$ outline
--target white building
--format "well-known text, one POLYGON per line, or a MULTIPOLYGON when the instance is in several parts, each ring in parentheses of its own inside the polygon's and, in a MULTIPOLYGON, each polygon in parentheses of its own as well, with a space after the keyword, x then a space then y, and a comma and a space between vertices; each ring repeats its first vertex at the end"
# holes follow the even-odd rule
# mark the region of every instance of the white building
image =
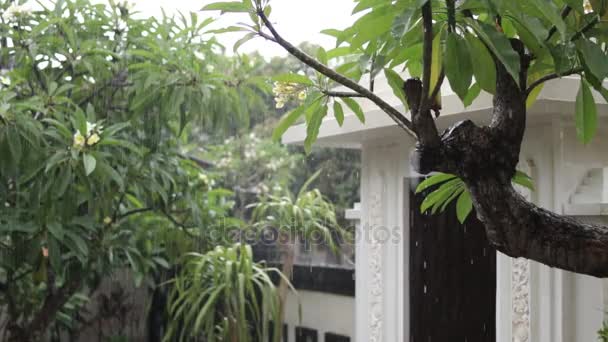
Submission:
MULTIPOLYGON (((349 213, 359 218, 362 229, 358 233, 356 251, 356 282, 354 334, 356 342, 376 342, 415 341, 411 336, 410 293, 411 221, 409 178, 420 177, 410 167, 409 156, 415 142, 413 138, 397 127, 392 120, 371 102, 362 99, 361 104, 366 114, 366 123, 362 125, 353 114, 347 115, 341 128, 330 113, 321 127, 317 144, 321 146, 360 149, 362 153, 361 207, 349 213), (379 227, 399 238, 388 240, 369 232, 378 231, 379 227)), ((546 84, 537 101, 529 110, 528 126, 521 153, 520 168, 534 178, 536 190, 526 195, 536 204, 560 214, 577 216, 585 220, 602 220, 608 212, 608 118, 608 106, 597 93, 598 110, 602 117, 596 139, 587 147, 577 140, 574 124, 574 104, 580 81, 573 77, 552 81, 546 84)), ((496 296, 495 325, 497 341, 572 342, 595 341, 607 308, 608 288, 602 280, 547 267, 538 263, 525 260, 514 260, 499 253, 496 257, 496 296)), ((489 121, 492 97, 484 93, 467 109, 445 84, 443 93, 443 109, 437 121, 439 128, 443 129, 460 120, 469 119, 481 124, 489 121)), ((403 111, 401 104, 382 79, 376 81, 376 93, 403 111)), ((283 138, 286 143, 298 144, 304 141, 306 129, 302 125, 290 128, 283 138)))

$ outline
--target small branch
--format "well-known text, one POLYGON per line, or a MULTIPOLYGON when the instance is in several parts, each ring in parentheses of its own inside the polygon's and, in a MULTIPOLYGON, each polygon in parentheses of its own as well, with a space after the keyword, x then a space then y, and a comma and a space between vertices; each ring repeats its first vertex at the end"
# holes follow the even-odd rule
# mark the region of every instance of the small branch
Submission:
POLYGON ((580 73, 585 70, 581 67, 577 68, 575 68, 567 72, 560 75, 561 74, 554 73, 546 75, 535 81, 530 84, 526 91, 526 97, 529 96, 532 91, 538 86, 550 80, 556 79, 567 76, 580 73))
POLYGON ((355 92, 349 92, 333 91, 329 91, 326 90, 322 91, 323 94, 331 97, 346 98, 365 98, 365 96, 359 93, 355 92))
POLYGON ((571 41, 574 41, 579 38, 585 33, 595 26, 595 25, 599 23, 599 17, 597 16, 595 16, 591 21, 584 26, 581 30, 576 33, 571 37, 571 41))
POLYGON ((456 21, 455 4, 455 0, 446 0, 447 13, 448 19, 448 28, 449 32, 453 32, 455 30, 456 26, 456 21))
MULTIPOLYGON (((563 20, 564 19, 568 16, 572 9, 570 6, 566 5, 565 5, 561 12, 561 16, 563 20)), ((549 31, 547 38, 546 37, 545 42, 547 42, 550 40, 557 30, 557 27, 553 25, 549 31)))
POLYGON ((211 168, 215 166, 212 162, 197 158, 197 157, 187 155, 183 154, 179 154, 179 157, 183 159, 190 160, 194 162, 199 165, 202 169, 207 169, 211 168))
POLYGON ((422 6, 423 32, 423 64, 422 87, 422 91, 419 108, 421 112, 425 109, 429 107, 430 84, 432 60, 432 48, 433 34, 431 1, 429 0, 422 6))
MULTIPOLYGON (((404 115, 371 91, 345 76, 338 73, 315 59, 293 45, 281 37, 264 13, 262 9, 258 9, 257 13, 273 36, 272 40, 284 48, 288 52, 302 62, 307 65, 336 82, 347 87, 373 102, 386 113, 403 129, 411 135, 415 137, 412 124, 404 115)), ((265 37, 267 35, 259 31, 260 36, 265 37)))
POLYGON ((119 216, 118 219, 119 220, 123 219, 136 214, 147 212, 154 210, 154 208, 148 207, 144 207, 146 208, 141 208, 132 210, 125 213, 119 216))

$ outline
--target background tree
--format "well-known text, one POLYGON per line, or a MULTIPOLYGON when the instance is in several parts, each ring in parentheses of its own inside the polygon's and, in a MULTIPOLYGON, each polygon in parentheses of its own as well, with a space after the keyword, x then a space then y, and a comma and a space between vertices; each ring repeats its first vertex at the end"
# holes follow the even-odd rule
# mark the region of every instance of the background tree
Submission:
POLYGON ((215 187, 203 161, 184 153, 184 144, 201 131, 236 130, 239 122, 247 123, 247 113, 262 112, 256 90, 264 91, 269 85, 253 78, 245 82, 234 77, 239 71, 229 73, 219 72, 227 65, 246 68, 251 65, 213 53, 218 44, 205 31, 211 20, 200 20, 196 15, 142 19, 135 19, 126 4, 93 4, 87 0, 53 2, 49 7, 29 7, 20 2, 3 2, 0 6, 0 75, 0 295, 2 341, 39 341, 65 330, 78 329, 76 319, 88 296, 115 270, 127 268, 133 272, 137 284, 156 286, 149 274, 175 265, 184 252, 209 250, 224 241, 209 241, 208 236, 212 229, 240 228, 241 221, 230 216, 233 203, 230 191, 215 187))
POLYGON ((302 117, 308 123, 305 145, 309 150, 316 137, 323 118, 331 104, 338 123, 342 124, 344 104, 363 121, 365 116, 353 98, 365 98, 373 102, 395 121, 398 126, 418 141, 413 163, 416 169, 423 174, 435 171, 456 175, 464 182, 478 216, 485 225, 489 241, 501 252, 514 257, 526 257, 554 267, 600 277, 608 275, 608 229, 559 216, 525 201, 514 189, 511 182, 515 174, 527 116, 527 104, 532 103, 545 81, 573 74, 580 74, 581 84, 576 106, 577 133, 584 144, 591 141, 596 130, 597 114, 591 88, 606 96, 602 83, 608 74, 608 60, 605 52, 607 36, 602 20, 607 10, 605 1, 561 0, 505 1, 405 0, 358 0, 353 12, 362 14, 349 29, 324 31, 337 38, 337 48, 327 51, 320 49, 314 58, 283 38, 269 19, 271 9, 269 0, 244 0, 237 2, 224 2, 207 5, 205 10, 252 13, 250 24, 231 28, 248 32, 247 39, 262 37, 277 44, 318 73, 312 78, 299 74, 286 75, 281 81, 307 87, 308 97, 304 104, 285 116, 277 129, 277 136, 302 117), (440 134, 434 120, 440 108, 440 87, 445 78, 465 104, 470 103, 483 90, 494 95, 491 124, 479 126, 468 120, 457 124, 440 134), (395 94, 410 111, 409 118, 374 93, 372 84, 368 87, 358 83, 362 74, 368 73, 371 79, 383 70, 395 94), (346 63, 333 68, 327 66, 332 58, 354 54, 370 63, 346 63), (396 71, 406 68, 412 78, 404 81, 396 71), (334 92, 336 84, 348 88, 349 92, 334 92))

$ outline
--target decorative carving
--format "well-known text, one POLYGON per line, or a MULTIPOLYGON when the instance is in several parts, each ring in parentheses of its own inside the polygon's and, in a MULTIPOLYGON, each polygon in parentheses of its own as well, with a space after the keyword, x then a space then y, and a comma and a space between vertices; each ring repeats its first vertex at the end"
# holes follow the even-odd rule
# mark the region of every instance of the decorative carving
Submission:
POLYGON ((526 342, 530 341, 530 286, 529 282, 530 264, 527 259, 512 259, 512 286, 511 290, 512 298, 512 342, 526 342))
POLYGON ((382 268, 383 261, 382 258, 382 245, 375 233, 377 228, 383 224, 383 219, 384 195, 386 183, 385 175, 377 170, 373 170, 373 176, 371 184, 369 227, 370 231, 369 238, 370 257, 369 262, 369 269, 371 278, 370 287, 370 342, 382 342, 383 314, 383 291, 382 268))
MULTIPOLYGON (((530 341, 530 263, 528 259, 512 259, 511 289, 512 305, 512 342, 526 342, 530 341)), ((525 159, 527 160, 519 165, 519 169, 533 178, 535 178, 535 166, 534 161, 530 159, 525 159)), ((535 201, 532 197, 532 192, 526 188, 519 186, 516 189, 529 201, 535 201)))

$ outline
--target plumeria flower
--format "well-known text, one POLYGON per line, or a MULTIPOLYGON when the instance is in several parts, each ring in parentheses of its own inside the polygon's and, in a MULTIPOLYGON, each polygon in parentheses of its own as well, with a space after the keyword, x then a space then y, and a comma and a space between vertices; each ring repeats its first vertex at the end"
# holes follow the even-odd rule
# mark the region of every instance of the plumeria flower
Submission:
POLYGON ((10 86, 11 82, 11 80, 8 76, 4 76, 0 75, 0 85, 9 86, 10 86))
POLYGON ((83 137, 79 130, 75 132, 73 139, 73 147, 80 149, 84 147, 85 145, 86 140, 84 136, 83 137))
POLYGON ((14 2, 4 11, 3 16, 4 21, 9 22, 13 22, 22 17, 31 14, 32 10, 31 5, 27 4, 18 5, 18 4, 14 2))
POLYGON ((98 134, 97 133, 93 133, 87 140, 87 144, 88 146, 92 146, 96 144, 100 141, 100 138, 98 134))
POLYGON ((96 123, 92 123, 88 122, 86 124, 86 137, 81 134, 78 130, 74 133, 73 140, 73 147, 78 149, 82 149, 86 146, 93 146, 98 143, 101 139, 100 135, 103 131, 103 127, 96 123))
POLYGON ((284 107, 286 103, 292 100, 298 100, 302 101, 306 99, 307 94, 304 86, 296 83, 276 82, 274 84, 273 92, 275 96, 276 108, 280 109, 284 107))

